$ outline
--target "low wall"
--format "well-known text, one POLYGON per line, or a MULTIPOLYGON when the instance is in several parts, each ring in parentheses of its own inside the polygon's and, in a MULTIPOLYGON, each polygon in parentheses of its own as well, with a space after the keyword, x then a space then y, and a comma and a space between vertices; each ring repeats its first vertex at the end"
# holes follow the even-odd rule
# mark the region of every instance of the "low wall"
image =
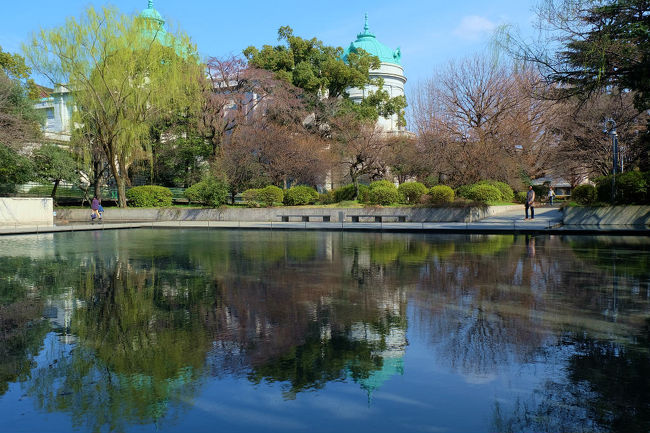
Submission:
POLYGON ((0 226, 33 225, 53 225, 54 220, 53 213, 53 200, 50 198, 0 198, 0 226))
POLYGON ((563 225, 621 225, 650 226, 650 206, 631 206, 591 207, 567 207, 563 209, 563 225))
MULTIPOLYGON (((130 208, 126 209, 114 208, 106 208, 103 219, 106 222, 185 221, 243 221, 254 222, 281 221, 280 215, 288 215, 295 216, 292 220, 301 220, 296 216, 307 215, 329 215, 332 222, 339 222, 347 217, 347 221, 350 221, 349 215, 359 215, 368 217, 405 215, 407 221, 416 222, 473 222, 489 216, 496 215, 521 206, 500 206, 480 208, 345 208, 241 208, 202 209, 182 208, 130 208)), ((90 221, 90 209, 59 209, 56 216, 57 222, 69 222, 90 221)))

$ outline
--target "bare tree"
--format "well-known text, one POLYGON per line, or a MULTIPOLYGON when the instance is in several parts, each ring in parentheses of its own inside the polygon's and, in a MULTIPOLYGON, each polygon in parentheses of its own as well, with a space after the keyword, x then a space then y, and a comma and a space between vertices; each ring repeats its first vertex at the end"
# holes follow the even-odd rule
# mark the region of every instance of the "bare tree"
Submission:
POLYGON ((229 135, 234 133, 238 127, 257 120, 261 115, 270 117, 281 123, 295 123, 304 111, 300 98, 301 90, 290 84, 275 78, 272 72, 247 66, 246 62, 241 57, 231 56, 224 58, 211 57, 206 64, 207 77, 203 85, 203 98, 202 121, 206 137, 212 144, 214 158, 218 156, 220 148, 229 135))
POLYGON ((563 102, 559 107, 563 113, 551 127, 560 140, 552 159, 552 170, 572 183, 579 183, 586 178, 610 174, 612 167, 612 144, 611 137, 603 131, 605 119, 610 118, 616 122, 622 163, 633 166, 644 153, 643 137, 647 132, 648 113, 639 113, 634 106, 634 94, 630 92, 619 93, 615 92, 608 92, 594 95, 587 102, 576 99, 563 102))
POLYGON ((348 177, 355 186, 355 197, 358 196, 359 181, 362 176, 366 176, 371 179, 377 179, 385 176, 388 168, 387 161, 387 153, 390 143, 373 122, 364 122, 352 114, 347 114, 333 119, 331 127, 332 137, 331 151, 336 165, 344 168, 348 177))
POLYGON ((548 164, 548 156, 555 138, 549 132, 547 125, 555 112, 549 103, 536 98, 533 92, 538 78, 529 70, 518 70, 511 66, 496 63, 485 57, 474 57, 458 63, 453 63, 446 69, 418 87, 412 98, 412 115, 422 149, 435 160, 430 165, 430 169, 453 186, 489 178, 504 181, 516 187, 519 183, 522 170, 532 177, 540 175, 548 164))

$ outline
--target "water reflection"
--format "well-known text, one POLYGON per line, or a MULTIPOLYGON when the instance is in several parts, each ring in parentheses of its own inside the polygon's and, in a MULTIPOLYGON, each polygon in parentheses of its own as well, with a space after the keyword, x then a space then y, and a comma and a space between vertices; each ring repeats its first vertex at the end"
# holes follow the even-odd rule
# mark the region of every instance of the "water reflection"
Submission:
MULTIPOLYGON (((62 234, 48 237, 9 237, 0 239, 0 396, 17 382, 42 411, 68 413, 74 425, 82 429, 124 431, 137 424, 161 427, 188 417, 203 386, 214 378, 239 378, 254 386, 279 384, 286 402, 306 392, 326 392, 329 384, 346 383, 363 392, 371 408, 374 395, 398 376, 428 374, 405 361, 410 350, 426 352, 431 364, 463 379, 467 386, 486 386, 529 366, 562 364, 562 373, 531 369, 525 392, 497 388, 499 399, 484 402, 492 422, 481 427, 498 431, 649 430, 648 340, 650 245, 648 239, 508 236, 425 236, 421 235, 177 230, 136 230, 62 234)), ((430 407, 412 416, 430 418, 430 407)), ((395 398, 409 400, 408 392, 395 398)))

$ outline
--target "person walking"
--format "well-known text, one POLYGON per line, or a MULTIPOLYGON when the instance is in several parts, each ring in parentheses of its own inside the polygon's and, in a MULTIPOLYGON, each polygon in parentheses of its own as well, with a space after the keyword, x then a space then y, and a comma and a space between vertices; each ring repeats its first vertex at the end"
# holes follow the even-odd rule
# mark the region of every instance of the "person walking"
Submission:
POLYGON ((95 196, 94 196, 91 203, 91 220, 93 220, 96 218, 100 217, 99 211, 100 203, 97 197, 95 196))
POLYGON ((530 219, 534 219, 534 207, 535 193, 532 186, 529 186, 529 189, 527 193, 527 198, 525 204, 525 220, 528 220, 529 209, 530 207, 530 219))
POLYGON ((549 189, 548 196, 549 202, 552 207, 554 203, 554 198, 556 195, 556 194, 552 186, 549 189))

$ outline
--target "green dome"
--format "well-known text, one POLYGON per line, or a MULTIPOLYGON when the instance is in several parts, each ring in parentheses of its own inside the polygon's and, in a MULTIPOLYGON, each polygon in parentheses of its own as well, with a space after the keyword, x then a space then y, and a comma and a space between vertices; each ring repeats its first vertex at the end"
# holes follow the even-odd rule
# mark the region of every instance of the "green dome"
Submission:
POLYGON ((148 7, 140 13, 140 18, 150 23, 145 30, 141 31, 146 40, 155 39, 164 46, 171 47, 173 44, 171 36, 165 31, 165 21, 161 14, 153 7, 153 0, 148 0, 148 7))
POLYGON ((346 61, 349 53, 354 52, 360 48, 372 55, 376 56, 384 63, 390 63, 400 65, 401 55, 400 49, 393 50, 377 40, 375 35, 369 32, 367 13, 365 17, 364 31, 357 35, 357 39, 347 48, 343 56, 343 60, 346 61))
POLYGON ((146 20, 150 20, 154 21, 157 27, 164 30, 165 21, 161 15, 157 10, 153 8, 153 0, 148 0, 148 7, 141 12, 140 17, 146 20))

